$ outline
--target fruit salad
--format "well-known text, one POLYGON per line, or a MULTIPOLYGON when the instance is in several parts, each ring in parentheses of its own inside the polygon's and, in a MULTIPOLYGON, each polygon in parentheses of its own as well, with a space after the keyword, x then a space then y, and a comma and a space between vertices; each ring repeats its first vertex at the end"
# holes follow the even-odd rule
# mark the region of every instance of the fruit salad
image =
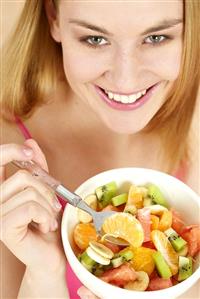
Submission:
POLYGON ((85 198, 86 203, 94 209, 98 211, 110 210, 118 212, 105 219, 102 226, 101 235, 97 235, 92 222, 92 217, 84 211, 78 209, 78 218, 80 222, 75 227, 73 233, 74 241, 77 248, 77 256, 79 260, 85 268, 100 279, 106 282, 125 289, 139 291, 151 291, 163 289, 170 287, 179 283, 191 276, 194 270, 195 260, 200 250, 200 225, 186 225, 178 211, 170 207, 161 190, 155 184, 148 184, 144 186, 131 185, 126 192, 120 194, 116 182, 110 182, 102 186, 98 187, 93 194, 89 195, 85 198))

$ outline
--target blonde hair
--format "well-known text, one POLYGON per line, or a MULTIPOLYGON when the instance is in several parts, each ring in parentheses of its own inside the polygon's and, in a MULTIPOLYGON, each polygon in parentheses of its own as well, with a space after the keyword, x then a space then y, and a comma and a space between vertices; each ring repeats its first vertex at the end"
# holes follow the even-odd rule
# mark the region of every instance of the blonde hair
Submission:
POLYGON ((15 114, 23 118, 29 117, 37 106, 43 104, 47 94, 51 93, 55 88, 58 81, 58 75, 61 71, 62 67, 62 55, 61 46, 51 38, 48 21, 46 15, 43 1, 39 0, 35 0, 33 1, 26 1, 23 10, 16 28, 11 37, 3 49, 3 61, 5 61, 3 68, 3 92, 1 101, 3 101, 3 113, 8 116, 8 113, 15 114))
MULTIPOLYGON (((47 96, 54 90, 59 79, 57 75, 63 71, 61 46, 52 39, 50 32, 43 1, 39 0, 26 1, 24 8, 14 34, 4 49, 5 63, 3 70, 3 88, 1 100, 1 105, 3 108, 4 118, 8 118, 7 114, 17 115, 23 118, 29 117, 33 113, 35 108, 44 103, 47 96)), ((186 157, 188 147, 187 144, 192 117, 195 107, 196 102, 200 76, 200 69, 197 64, 199 60, 200 46, 199 34, 200 30, 200 1, 192 0, 188 1, 184 0, 184 24, 183 49, 181 67, 179 76, 168 95, 165 103, 143 131, 148 133, 154 132, 159 134, 163 142, 163 156, 165 160, 166 170, 169 172, 177 167, 179 162, 186 157)), ((54 0, 55 7, 57 8, 59 0, 54 0)))
POLYGON ((180 163, 187 162, 189 163, 189 154, 190 130, 192 119, 196 105, 200 79, 199 57, 200 49, 200 1, 192 0, 188 1, 184 0, 184 26, 183 45, 181 66, 178 78, 174 84, 166 99, 165 104, 160 109, 145 129, 145 132, 156 131, 161 137, 163 146, 166 150, 162 160, 169 161, 166 171, 170 172, 174 169, 178 168, 180 163))

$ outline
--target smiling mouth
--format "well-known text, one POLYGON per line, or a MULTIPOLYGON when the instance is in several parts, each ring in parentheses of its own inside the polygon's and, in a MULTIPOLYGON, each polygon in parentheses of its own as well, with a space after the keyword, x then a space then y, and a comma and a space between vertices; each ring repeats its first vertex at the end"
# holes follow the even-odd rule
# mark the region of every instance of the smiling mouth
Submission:
POLYGON ((108 99, 118 103, 125 104, 132 104, 139 100, 148 93, 148 91, 155 85, 152 85, 152 86, 139 92, 127 95, 123 94, 120 94, 114 93, 110 91, 104 90, 103 88, 99 87, 101 90, 105 95, 108 99))

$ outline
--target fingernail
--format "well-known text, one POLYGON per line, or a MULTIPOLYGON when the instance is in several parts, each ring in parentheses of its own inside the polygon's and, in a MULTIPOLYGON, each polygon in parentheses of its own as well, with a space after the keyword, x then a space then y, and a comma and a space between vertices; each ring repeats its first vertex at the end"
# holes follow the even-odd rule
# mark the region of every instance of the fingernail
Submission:
POLYGON ((30 148, 23 148, 23 153, 28 157, 32 156, 33 152, 34 151, 30 148))
POLYGON ((81 293, 83 292, 79 291, 79 290, 78 288, 77 295, 81 298, 79 299, 83 299, 82 294, 81 293))
POLYGON ((62 206, 58 200, 56 198, 53 202, 53 205, 56 211, 60 211, 62 207, 62 206))

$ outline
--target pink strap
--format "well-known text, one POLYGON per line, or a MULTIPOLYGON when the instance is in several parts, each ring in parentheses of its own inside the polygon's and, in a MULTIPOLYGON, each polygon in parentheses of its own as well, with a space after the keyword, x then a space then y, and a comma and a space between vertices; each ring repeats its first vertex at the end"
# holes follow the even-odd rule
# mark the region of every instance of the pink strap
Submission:
POLYGON ((187 181, 188 171, 189 166, 187 162, 188 161, 182 161, 179 166, 179 167, 176 172, 172 174, 174 176, 180 180, 184 182, 186 182, 187 181))
POLYGON ((29 131, 21 120, 18 116, 15 116, 15 121, 20 130, 25 138, 25 139, 29 139, 32 138, 32 137, 29 131))

